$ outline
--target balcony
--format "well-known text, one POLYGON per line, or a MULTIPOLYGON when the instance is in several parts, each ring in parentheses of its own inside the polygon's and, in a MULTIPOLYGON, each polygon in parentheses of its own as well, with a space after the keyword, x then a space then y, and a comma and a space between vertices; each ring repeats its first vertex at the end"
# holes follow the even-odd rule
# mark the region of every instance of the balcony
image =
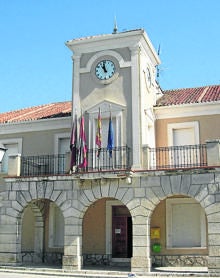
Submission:
POLYGON ((192 168, 203 167, 208 166, 207 155, 207 151, 206 144, 201 144, 197 145, 174 146, 169 147, 147 148, 147 159, 148 169, 150 170, 171 169, 175 169, 179 168, 181 169, 188 168, 192 168))
MULTIPOLYGON (((130 149, 126 146, 113 148, 112 155, 110 156, 109 152, 106 148, 102 148, 98 154, 98 149, 87 149, 87 164, 86 168, 81 168, 78 166, 75 167, 75 173, 92 172, 120 171, 130 169, 130 149)), ((66 174, 70 172, 70 154, 60 154, 56 155, 51 155, 29 156, 21 156, 21 176, 29 176, 52 175, 59 175, 66 174)))
MULTIPOLYGON (((51 155, 23 156, 9 156, 9 165, 8 176, 28 176, 57 175, 76 174, 108 172, 115 172, 130 171, 132 167, 131 151, 129 147, 125 146, 114 148, 111 156, 106 148, 102 148, 98 156, 98 149, 91 149, 87 150, 87 167, 85 168, 75 167, 74 171, 70 171, 70 153, 65 154, 51 155)), ((163 147, 155 148, 143 147, 142 158, 142 168, 137 170, 144 171, 171 170, 180 169, 186 169, 212 167, 220 167, 220 140, 214 140, 212 141, 208 141, 204 144, 195 145, 179 146, 163 147)))

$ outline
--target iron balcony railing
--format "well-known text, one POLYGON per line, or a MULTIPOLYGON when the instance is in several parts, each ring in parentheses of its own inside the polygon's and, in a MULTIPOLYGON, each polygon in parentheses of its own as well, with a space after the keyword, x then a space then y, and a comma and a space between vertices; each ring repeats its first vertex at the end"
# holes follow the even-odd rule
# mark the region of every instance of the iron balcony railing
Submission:
POLYGON ((171 169, 182 168, 189 168, 202 167, 207 166, 207 153, 206 144, 199 144, 197 145, 172 146, 168 147, 147 148, 148 153, 147 158, 147 168, 150 170, 171 169))
MULTIPOLYGON (((165 147, 151 148, 147 147, 144 149, 143 162, 144 168, 139 170, 153 170, 185 168, 206 167, 207 165, 207 155, 206 144, 202 144, 198 145, 191 145, 179 146, 165 147)), ((115 147, 112 152, 112 156, 110 156, 109 151, 105 148, 101 149, 98 157, 98 149, 87 149, 87 164, 86 168, 81 168, 77 164, 74 170, 76 173, 81 172, 92 172, 111 171, 130 170, 131 168, 130 148, 125 146, 121 147, 115 147)), ((21 176, 59 175, 70 173, 70 158, 65 154, 61 154, 57 155, 49 155, 27 156, 21 156, 21 176)))
MULTIPOLYGON (((87 164, 86 168, 80 168, 77 164, 75 168, 75 172, 93 172, 119 170, 125 170, 130 169, 130 149, 126 146, 122 146, 113 148, 111 157, 107 148, 102 148, 99 152, 98 156, 98 149, 87 149, 87 164)), ((57 175, 66 174, 70 173, 70 161, 68 154, 60 154, 56 155, 49 155, 27 156, 21 156, 21 176, 29 176, 52 175, 57 175)), ((77 161, 79 160, 77 157, 77 161)))
POLYGON ((65 174, 66 166, 66 155, 64 154, 59 154, 57 155, 47 155, 27 156, 22 156, 21 159, 21 176, 31 176, 50 175, 54 175, 65 174))

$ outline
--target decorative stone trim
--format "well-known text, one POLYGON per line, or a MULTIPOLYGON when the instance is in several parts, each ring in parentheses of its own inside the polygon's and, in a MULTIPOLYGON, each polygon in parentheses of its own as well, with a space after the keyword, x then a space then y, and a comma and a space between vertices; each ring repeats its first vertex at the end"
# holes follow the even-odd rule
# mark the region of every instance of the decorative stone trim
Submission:
POLYGON ((110 265, 111 255, 99 254, 84 254, 83 257, 83 264, 86 265, 110 265))
POLYGON ((180 255, 158 255, 156 256, 152 256, 152 266, 163 267, 171 266, 178 267, 184 267, 188 266, 191 267, 195 266, 200 267, 206 267, 208 263, 207 264, 208 257, 206 256, 180 255))
MULTIPOLYGON (((22 253, 21 251, 22 263, 42 263, 43 255, 44 254, 40 253, 37 254, 33 251, 23 251, 22 253)), ((63 253, 57 252, 46 252, 44 255, 44 262, 48 264, 61 265, 62 265, 62 261, 63 253)))

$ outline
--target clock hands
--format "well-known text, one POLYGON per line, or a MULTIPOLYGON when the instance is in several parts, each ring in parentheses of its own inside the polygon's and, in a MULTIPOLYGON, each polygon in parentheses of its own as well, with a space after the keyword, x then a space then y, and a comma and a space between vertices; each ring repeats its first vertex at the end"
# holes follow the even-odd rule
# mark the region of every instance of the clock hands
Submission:
POLYGON ((113 62, 109 60, 104 60, 100 61, 97 65, 95 69, 96 71, 96 76, 99 78, 97 79, 103 80, 107 80, 109 79, 114 75, 115 71, 115 66, 113 62))
POLYGON ((106 64, 105 66, 105 61, 103 61, 103 63, 102 68, 105 73, 107 73, 106 64))

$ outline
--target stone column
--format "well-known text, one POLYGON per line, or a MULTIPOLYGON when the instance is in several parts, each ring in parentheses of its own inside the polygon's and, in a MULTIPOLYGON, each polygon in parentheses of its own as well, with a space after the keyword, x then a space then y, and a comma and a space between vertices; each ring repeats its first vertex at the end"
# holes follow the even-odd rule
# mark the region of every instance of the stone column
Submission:
POLYGON ((207 151, 207 160, 208 166, 220 166, 220 140, 218 139, 214 140, 212 140, 206 141, 207 151))
POLYGON ((63 269, 72 271, 73 270, 81 270, 82 266, 82 259, 81 252, 79 251, 81 248, 82 242, 81 244, 82 238, 80 237, 75 237, 72 242, 71 246, 65 246, 64 254, 63 259, 63 269))
POLYGON ((72 117, 74 118, 75 113, 79 114, 81 110, 80 103, 80 91, 79 93, 80 87, 80 62, 81 54, 79 53, 74 53, 73 57, 72 55, 73 64, 73 68, 72 83, 72 106, 72 117))
POLYGON ((140 116, 140 84, 139 79, 140 81, 139 73, 140 75, 139 57, 140 49, 139 45, 135 45, 135 46, 130 48, 131 54, 131 70, 132 102, 132 154, 132 168, 135 169, 140 169, 141 167, 141 152, 140 148, 141 144, 141 134, 140 129, 141 131, 140 116))
POLYGON ((11 194, 10 193, 9 200, 5 200, 6 202, 2 201, 0 213, 0 224, 1 222, 0 229, 0 265, 10 265, 14 266, 22 264, 21 263, 21 232, 20 219, 17 219, 17 213, 16 208, 17 209, 19 209, 19 205, 14 201, 13 202, 14 196, 15 195, 11 194), (13 205, 16 209, 13 209, 12 207, 13 205))
MULTIPOLYGON (((134 273, 143 273, 150 272, 151 270, 150 246, 150 228, 148 222, 148 218, 145 216, 139 215, 132 218, 133 220, 133 256, 131 260, 131 271, 134 273)), ((144 208, 140 209, 144 211, 144 208)))
POLYGON ((209 206, 206 211, 207 212, 208 228, 208 249, 209 253, 208 260, 208 269, 209 273, 214 275, 214 277, 217 273, 219 278, 220 270, 220 216, 219 218, 220 213, 220 209, 219 202, 218 204, 214 204, 209 206))
POLYGON ((65 222, 65 229, 64 246, 63 267, 63 269, 68 270, 81 270, 82 266, 82 223, 80 224, 78 223, 78 219, 74 217, 69 217, 65 222))

